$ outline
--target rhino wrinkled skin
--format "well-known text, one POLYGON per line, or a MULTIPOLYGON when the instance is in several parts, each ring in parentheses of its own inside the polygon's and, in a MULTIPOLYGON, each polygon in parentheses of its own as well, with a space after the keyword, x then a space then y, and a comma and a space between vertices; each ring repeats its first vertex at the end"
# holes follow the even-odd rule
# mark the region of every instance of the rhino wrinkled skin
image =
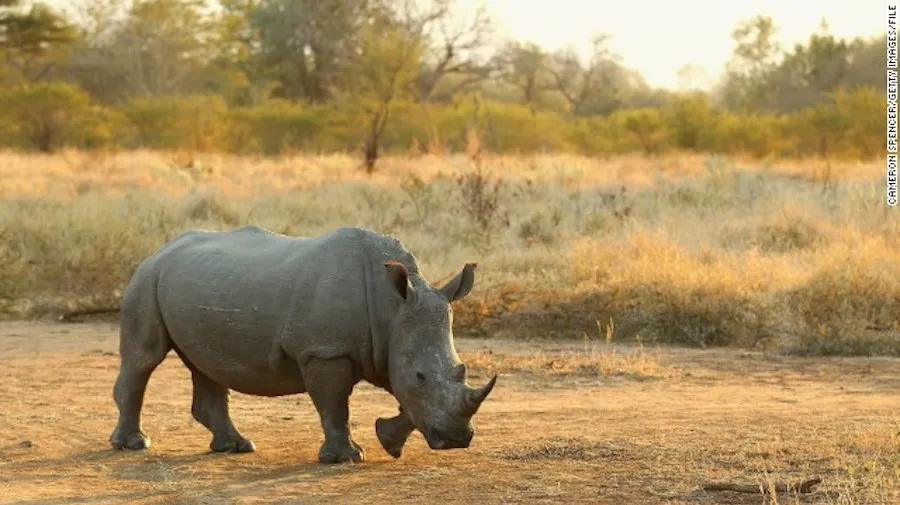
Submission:
POLYGON ((399 402, 399 415, 376 421, 376 432, 385 451, 398 458, 408 435, 417 428, 432 449, 467 448, 474 434, 471 419, 496 382, 496 376, 482 389, 467 386, 464 368, 453 346, 451 303, 466 296, 473 286, 475 264, 470 264, 439 289, 420 277, 415 257, 396 239, 358 228, 343 228, 319 237, 293 238, 252 226, 227 231, 187 231, 161 248, 138 267, 121 301, 120 369, 113 393, 120 415, 110 441, 114 448, 142 449, 151 445, 141 426, 141 409, 149 376, 173 349, 191 372, 193 383, 192 416, 214 434, 209 448, 217 452, 250 452, 256 447, 235 428, 228 411, 229 390, 268 397, 308 392, 319 414, 324 435, 318 461, 328 463, 363 461, 365 451, 350 437, 348 400, 355 383, 364 380, 391 393, 399 402))

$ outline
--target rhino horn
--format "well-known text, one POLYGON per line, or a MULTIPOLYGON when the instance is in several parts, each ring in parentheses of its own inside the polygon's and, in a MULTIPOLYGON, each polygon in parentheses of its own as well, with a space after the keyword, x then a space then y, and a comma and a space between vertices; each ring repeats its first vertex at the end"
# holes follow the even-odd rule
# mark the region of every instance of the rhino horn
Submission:
POLYGON ((481 404, 486 398, 495 386, 498 375, 494 375, 490 381, 484 386, 480 388, 466 388, 466 399, 465 403, 467 412, 473 415, 477 411, 481 404))

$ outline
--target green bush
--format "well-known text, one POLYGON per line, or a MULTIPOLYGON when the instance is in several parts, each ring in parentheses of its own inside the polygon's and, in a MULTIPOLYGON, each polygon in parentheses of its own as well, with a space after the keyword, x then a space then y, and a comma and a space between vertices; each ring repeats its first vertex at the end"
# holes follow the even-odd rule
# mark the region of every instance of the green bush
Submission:
POLYGON ((647 154, 656 154, 664 151, 668 148, 671 131, 665 117, 659 109, 648 108, 615 111, 611 118, 618 135, 618 143, 627 147, 627 151, 641 151, 647 154))
POLYGON ((228 113, 229 136, 226 148, 231 151, 240 152, 258 152, 270 155, 280 154, 289 148, 305 148, 322 135, 325 125, 321 117, 298 105, 280 100, 273 100, 256 107, 234 109, 228 113))
POLYGON ((570 127, 570 142, 577 151, 584 154, 598 156, 607 155, 616 152, 616 147, 621 146, 614 137, 614 129, 609 119, 604 117, 594 117, 580 118, 573 123, 570 127))
POLYGON ((715 147, 710 142, 711 131, 719 121, 719 111, 715 110, 707 96, 701 93, 693 93, 680 96, 673 97, 664 109, 665 119, 671 131, 671 141, 673 146, 680 149, 696 151, 706 151, 711 150, 715 147))
POLYGON ((204 151, 225 148, 223 140, 228 137, 227 106, 222 97, 213 95, 198 95, 183 97, 146 98, 135 99, 124 105, 124 112, 134 129, 134 136, 129 139, 122 139, 131 147, 139 147, 161 149, 176 149, 183 148, 204 151))
MULTIPOLYGON (((704 93, 674 94, 662 107, 619 110, 608 116, 568 117, 553 111, 540 111, 518 104, 484 101, 477 95, 460 95, 449 103, 420 103, 399 99, 391 105, 389 122, 381 138, 381 150, 386 153, 459 152, 466 150, 474 131, 481 147, 489 151, 525 153, 567 151, 596 156, 630 153, 656 154, 673 149, 726 154, 740 154, 761 158, 775 156, 825 156, 835 158, 873 158, 881 153, 884 107, 882 98, 875 89, 863 87, 834 92, 827 101, 789 115, 726 112, 717 108, 704 93)), ((368 133, 370 119, 350 102, 311 105, 273 99, 252 107, 229 107, 221 95, 137 98, 115 109, 94 105, 82 89, 61 82, 0 89, 0 147, 48 152, 68 146, 86 149, 114 147, 226 152, 275 155, 291 151, 320 152, 359 151, 368 133)))
POLYGON ((772 155, 788 154, 787 150, 790 146, 784 136, 786 118, 782 116, 755 114, 744 114, 726 113, 718 116, 712 124, 711 128, 707 129, 701 138, 700 142, 710 147, 711 151, 720 153, 749 155, 760 158, 772 155))
POLYGON ((119 119, 114 111, 91 105, 87 93, 75 86, 64 83, 45 83, 0 90, 0 132, 5 133, 0 138, 0 143, 5 147, 50 152, 66 146, 84 146, 97 147, 110 141, 112 137, 111 126, 115 126, 119 119))
POLYGON ((485 109, 484 144, 490 151, 508 151, 524 153, 532 153, 546 151, 565 151, 571 149, 566 133, 570 126, 560 115, 550 112, 533 112, 528 107, 512 104, 489 104, 485 109))

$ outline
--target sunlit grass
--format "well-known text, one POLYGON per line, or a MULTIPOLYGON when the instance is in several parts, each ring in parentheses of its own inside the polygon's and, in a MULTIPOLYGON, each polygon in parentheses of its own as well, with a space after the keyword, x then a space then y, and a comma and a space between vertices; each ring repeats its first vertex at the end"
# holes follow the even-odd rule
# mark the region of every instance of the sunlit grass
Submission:
POLYGON ((650 158, 627 156, 605 160, 563 155, 486 157, 476 178, 472 162, 464 156, 386 157, 370 179, 360 170, 357 158, 347 155, 264 158, 140 151, 102 154, 71 151, 52 156, 0 153, 0 290, 0 308, 10 317, 46 314, 67 307, 115 303, 137 263, 177 233, 192 227, 223 229, 251 223, 292 235, 316 235, 344 225, 359 225, 397 236, 416 254, 427 277, 439 280, 471 260, 478 263, 476 290, 457 308, 458 333, 473 335, 497 335, 518 338, 577 338, 596 330, 596 322, 614 320, 616 338, 698 345, 774 346, 801 352, 833 354, 899 354, 900 272, 900 222, 883 203, 880 163, 835 163, 825 180, 820 160, 755 163, 689 154, 650 158), (476 202, 494 195, 494 206, 476 202), (476 187, 486 187, 486 194, 472 195, 476 187))

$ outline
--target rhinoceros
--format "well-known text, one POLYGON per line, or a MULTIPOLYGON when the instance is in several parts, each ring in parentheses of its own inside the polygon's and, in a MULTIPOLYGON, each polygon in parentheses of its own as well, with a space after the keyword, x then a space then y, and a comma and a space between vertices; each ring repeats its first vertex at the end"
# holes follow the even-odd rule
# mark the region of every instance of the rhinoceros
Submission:
POLYGON ((473 287, 475 263, 470 263, 438 289, 421 277, 415 258, 397 239, 365 229, 345 227, 317 237, 288 237, 253 225, 228 231, 190 230, 178 236, 140 263, 121 300, 120 371, 112 392, 120 416, 109 441, 115 449, 145 449, 151 442, 142 430, 141 413, 148 377, 173 349, 193 375, 192 417, 212 432, 212 452, 251 452, 256 447, 235 428, 228 410, 230 390, 270 397, 308 392, 319 415, 325 439, 317 455, 321 463, 361 462, 365 451, 351 438, 348 401, 355 384, 364 380, 391 393, 400 405, 396 417, 377 419, 375 429, 382 447, 395 458, 400 457, 405 441, 413 430, 420 430, 431 449, 468 448, 475 432, 471 420, 496 383, 496 374, 482 388, 471 387, 453 342, 451 303, 465 297, 473 287))

